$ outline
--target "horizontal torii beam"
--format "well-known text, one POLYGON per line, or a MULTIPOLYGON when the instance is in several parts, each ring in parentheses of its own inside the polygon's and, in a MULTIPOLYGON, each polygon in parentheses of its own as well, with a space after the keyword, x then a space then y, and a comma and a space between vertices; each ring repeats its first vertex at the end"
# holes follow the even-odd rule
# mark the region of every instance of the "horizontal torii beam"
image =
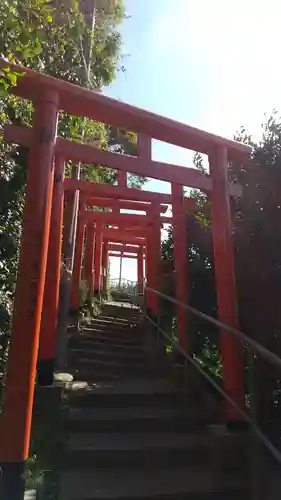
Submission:
POLYGON ((115 236, 117 235, 120 241, 120 235, 126 237, 142 239, 143 240, 147 238, 147 236, 148 232, 142 229, 132 229, 128 230, 121 227, 121 228, 118 229, 114 228, 104 228, 102 231, 105 236, 109 235, 111 236, 115 236))
MULTIPOLYGON (((64 184, 64 188, 66 192, 80 190, 85 195, 109 198, 120 200, 146 202, 153 203, 172 204, 172 196, 169 194, 153 192, 131 188, 115 186, 108 184, 98 184, 89 181, 70 179, 65 179, 64 184)), ((184 200, 184 206, 185 210, 196 208, 196 199, 187 197, 184 200)))
POLYGON ((140 246, 136 246, 123 244, 118 244, 110 243, 108 249, 109 251, 120 252, 134 253, 138 253, 140 248, 140 246))
POLYGON ((146 244, 146 238, 140 236, 135 234, 127 233, 123 231, 113 231, 109 229, 105 229, 103 233, 103 239, 109 242, 110 243, 118 243, 123 244, 123 243, 135 245, 137 244, 143 246, 147 245, 146 244))
MULTIPOLYGON (((100 222, 107 225, 127 225, 127 226, 131 225, 139 227, 147 227, 152 226, 153 222, 152 218, 146 215, 130 214, 122 213, 118 214, 113 212, 109 212, 91 211, 88 210, 84 211, 79 211, 79 218, 83 223, 88 224, 96 222, 100 222)), ((171 217, 160 216, 160 220, 162 223, 171 224, 173 221, 171 217)))
MULTIPOLYGON (((103 234, 104 233, 108 231, 114 231, 114 234, 120 234, 120 232, 122 232, 127 235, 130 235, 142 237, 147 237, 147 234, 150 229, 150 227, 149 226, 145 226, 129 225, 126 222, 122 223, 119 222, 118 228, 116 224, 115 226, 107 223, 103 225, 107 226, 105 227, 104 228, 102 224, 101 230, 103 234)), ((96 226, 95 221, 84 221, 84 225, 89 226, 89 225, 96 226)))
POLYGON ((138 255, 136 254, 131 254, 117 253, 110 252, 108 255, 110 257, 124 258, 128 258, 137 259, 138 255))
MULTIPOLYGON (((201 190, 209 193, 212 189, 212 178, 194 168, 186 167, 131 156, 101 150, 92 146, 64 139, 58 138, 56 142, 55 151, 56 155, 61 155, 64 159, 89 164, 97 164, 126 172, 130 172, 140 176, 144 176, 201 190)), ((4 138, 9 142, 14 142, 29 148, 31 141, 31 137, 32 131, 23 127, 11 125, 6 125, 4 129, 4 138)), ((240 185, 234 184, 229 184, 229 195, 237 197, 241 197, 242 189, 240 185)))
MULTIPOLYGON (((149 211, 151 208, 151 203, 147 202, 138 202, 126 200, 119 200, 107 198, 97 198, 93 197, 85 198, 85 200, 83 196, 83 200, 87 206, 96 206, 106 208, 113 208, 121 210, 145 211, 149 211)), ((166 205, 160 204, 159 209, 161 214, 165 214, 169 207, 166 205)))
POLYGON ((17 81, 17 85, 10 88, 10 92, 30 100, 36 100, 41 94, 42 88, 50 88, 58 93, 60 108, 75 116, 86 116, 94 120, 124 128, 136 132, 143 132, 155 139, 188 149, 207 154, 217 146, 222 146, 228 149, 229 160, 242 159, 247 159, 247 155, 251 153, 251 147, 245 144, 213 134, 171 119, 131 105, 104 95, 100 92, 90 90, 68 82, 32 70, 20 65, 12 64, 4 59, 0 59, 0 68, 10 67, 10 71, 17 71, 24 74, 17 81))

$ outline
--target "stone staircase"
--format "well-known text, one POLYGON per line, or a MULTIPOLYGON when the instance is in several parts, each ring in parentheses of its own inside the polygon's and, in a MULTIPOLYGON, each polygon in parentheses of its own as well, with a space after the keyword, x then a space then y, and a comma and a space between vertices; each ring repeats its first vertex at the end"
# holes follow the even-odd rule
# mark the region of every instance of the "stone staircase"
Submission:
POLYGON ((174 387, 170 380, 168 366, 164 374, 163 369, 151 371, 151 353, 147 350, 154 344, 146 339, 154 333, 142 327, 138 309, 107 304, 103 310, 102 314, 86 327, 80 335, 70 340, 69 347, 69 364, 76 381, 67 392, 69 411, 65 421, 67 438, 62 461, 62 470, 59 488, 59 500, 166 500, 190 500, 249 499, 248 439, 246 434, 228 433, 223 426, 217 426, 217 415, 200 395, 196 397, 174 387))

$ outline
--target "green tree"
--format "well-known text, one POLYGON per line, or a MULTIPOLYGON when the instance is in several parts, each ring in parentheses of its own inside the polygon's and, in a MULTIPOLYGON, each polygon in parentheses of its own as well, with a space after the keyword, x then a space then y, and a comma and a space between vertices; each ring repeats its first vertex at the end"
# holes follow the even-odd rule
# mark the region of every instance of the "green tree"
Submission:
MULTIPOLYGON (((4 0, 0 6, 0 51, 7 60, 7 67, 0 74, 0 128, 6 123, 13 123, 27 126, 31 124, 33 109, 31 102, 21 100, 7 93, 8 86, 15 84, 20 75, 10 71, 9 62, 15 61, 34 69, 92 89, 98 89, 112 81, 118 69, 120 61, 121 38, 118 28, 125 15, 123 0, 99 0, 95 11, 89 14, 82 1, 74 0, 51 2, 44 0, 4 0)), ((1 191, 0 208, 0 332, 0 341, 3 345, 2 351, 6 350, 6 336, 9 332, 13 298, 17 271, 22 215, 26 182, 27 151, 22 147, 6 145, 0 138, 0 187, 1 191)), ((96 141, 102 149, 113 149, 123 153, 133 154, 136 147, 136 138, 134 134, 104 125, 91 120, 60 113, 59 135, 66 138, 86 142, 96 141)), ((83 165, 82 178, 111 183, 115 181, 116 172, 98 165, 92 166, 83 165)), ((144 181, 133 177, 133 181, 140 187, 144 181)), ((71 171, 71 163, 66 171, 71 171)))
MULTIPOLYGON (((278 355, 281 350, 281 320, 279 312, 281 297, 280 279, 281 273, 281 235, 280 231, 281 195, 281 116, 276 112, 272 112, 266 119, 262 127, 262 140, 256 140, 242 127, 235 138, 251 145, 253 149, 252 160, 244 164, 240 162, 229 164, 230 181, 240 182, 244 191, 241 199, 232 200, 233 231, 236 262, 236 276, 239 306, 240 329, 278 355)), ((190 304, 213 317, 217 317, 217 312, 212 243, 210 203, 208 197, 198 192, 192 191, 197 200, 197 210, 187 217, 189 252, 190 304)), ((255 360, 257 395, 257 405, 259 412, 259 422, 263 429, 275 437, 281 431, 278 427, 281 398, 280 376, 269 364, 256 356, 255 360)), ((194 351, 207 368, 211 368, 214 373, 219 373, 218 342, 218 332, 202 322, 195 321, 192 325, 195 336, 194 351)), ((170 232, 163 246, 163 257, 170 270, 166 278, 170 290, 173 294, 173 245, 170 232)), ((195 156, 195 165, 203 171, 204 167, 199 154, 195 156)), ((245 366, 249 370, 248 358, 245 366)))

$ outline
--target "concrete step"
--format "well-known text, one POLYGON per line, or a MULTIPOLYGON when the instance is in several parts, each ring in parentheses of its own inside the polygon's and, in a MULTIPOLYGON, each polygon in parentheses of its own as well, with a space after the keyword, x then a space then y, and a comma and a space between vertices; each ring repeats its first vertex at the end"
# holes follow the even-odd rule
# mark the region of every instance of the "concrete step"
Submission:
POLYGON ((97 383, 112 383, 119 380, 121 378, 121 374, 115 374, 111 372, 105 372, 107 371, 103 370, 100 372, 96 371, 95 373, 90 373, 90 374, 85 370, 75 368, 70 366, 69 369, 73 375, 74 381, 76 381, 96 384, 97 383))
POLYGON ((129 335, 125 336, 121 336, 115 332, 109 333, 110 332, 98 331, 96 332, 92 330, 84 330, 81 335, 74 340, 83 340, 91 342, 100 341, 100 342, 113 343, 114 345, 133 346, 131 347, 141 346, 143 342, 142 336, 135 336, 129 335))
POLYGON ((212 422, 212 415, 208 415, 195 408, 182 408, 176 407, 172 408, 160 407, 152 408, 138 407, 125 408, 119 407, 91 408, 71 408, 65 422, 65 426, 72 432, 76 431, 87 432, 93 430, 97 432, 172 432, 180 433, 198 429, 204 429, 208 424, 212 422))
POLYGON ((210 430, 210 428, 199 432, 192 432, 182 435, 170 432, 153 434, 149 433, 98 433, 94 432, 84 433, 74 433, 69 437, 63 461, 64 467, 78 468, 92 466, 103 467, 126 466, 130 468, 151 466, 166 467, 187 464, 210 464, 214 462, 222 464, 223 473, 237 470, 237 463, 239 463, 240 475, 248 478, 249 448, 250 441, 248 435, 235 435, 228 433, 220 436, 210 430))
POLYGON ((121 341, 121 342, 115 339, 114 340, 99 336, 100 337, 91 337, 81 336, 79 337, 71 338, 69 342, 69 349, 84 349, 88 351, 94 350, 96 349, 105 350, 108 352, 128 352, 128 354, 143 354, 143 346, 142 342, 125 343, 121 341))
POLYGON ((128 336, 135 337, 139 334, 139 331, 129 325, 119 326, 114 323, 114 321, 110 322, 112 323, 105 324, 101 322, 96 322, 83 328, 83 331, 98 331, 100 330, 106 333, 108 333, 108 335, 130 337, 128 336))
POLYGON ((111 361, 123 362, 131 364, 135 364, 136 362, 140 362, 144 363, 145 359, 144 352, 141 350, 130 352, 130 350, 119 349, 114 351, 103 348, 92 348, 88 349, 84 348, 75 348, 71 350, 72 357, 74 357, 77 359, 90 359, 94 361, 95 359, 111 361))
POLYGON ((132 469, 119 467, 114 469, 100 468, 91 468, 74 472, 73 470, 65 471, 62 475, 60 487, 60 500, 107 500, 111 499, 134 500, 148 499, 161 500, 167 499, 210 500, 242 499, 246 492, 245 486, 241 480, 230 476, 222 478, 216 477, 211 467, 193 466, 195 467, 170 467, 166 469, 151 467, 132 469))
POLYGON ((119 374, 140 374, 145 373, 146 367, 145 363, 136 360, 133 364, 130 360, 120 360, 115 361, 110 359, 98 359, 84 358, 80 357, 76 359, 74 366, 80 371, 85 372, 85 373, 89 371, 89 376, 97 372, 101 373, 104 371, 108 373, 119 374))
POLYGON ((148 386, 149 382, 143 384, 143 392, 140 385, 139 391, 132 392, 132 385, 127 384, 122 387, 111 388, 112 390, 99 391, 89 387, 86 391, 84 388, 69 392, 68 393, 68 397, 71 405, 78 407, 88 407, 103 408, 107 407, 130 408, 146 408, 169 407, 186 408, 190 403, 185 393, 169 392, 172 390, 168 387, 165 387, 163 382, 163 390, 159 392, 157 385, 151 387, 150 392, 148 390, 148 386))
MULTIPOLYGON (((98 318, 102 319, 103 320, 109 320, 113 322, 118 325, 120 324, 121 326, 126 323, 133 323, 139 325, 141 324, 142 318, 138 315, 132 314, 132 313, 124 315, 117 315, 113 313, 112 315, 108 314, 109 313, 105 311, 105 312, 100 314, 98 318)), ((94 323, 95 319, 94 320, 90 323, 94 323)))
POLYGON ((186 463, 206 463, 212 460, 211 452, 212 452, 211 444, 207 431, 200 434, 193 434, 181 435, 173 433, 159 433, 155 434, 145 433, 78 433, 72 434, 69 438, 63 460, 64 467, 81 468, 87 466, 109 467, 125 465, 130 468, 138 466, 160 466, 164 467, 186 463))

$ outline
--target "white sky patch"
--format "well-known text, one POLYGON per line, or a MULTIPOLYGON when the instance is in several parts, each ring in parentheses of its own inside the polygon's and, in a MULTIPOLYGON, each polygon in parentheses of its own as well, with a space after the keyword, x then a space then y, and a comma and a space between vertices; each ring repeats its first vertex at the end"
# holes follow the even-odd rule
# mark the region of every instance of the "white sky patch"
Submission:
MULTIPOLYGON (((167 61, 172 60, 188 66, 191 73, 197 72, 200 83, 196 100, 204 99, 204 111, 197 116, 195 125, 231 138, 240 125, 244 125, 254 133, 258 133, 265 112, 269 112, 274 108, 281 109, 281 103, 280 27, 281 7, 279 0, 237 0, 233 2, 222 0, 173 0, 165 11, 159 11, 159 16, 152 29, 154 48, 165 56, 167 61)), ((174 79, 180 78, 180 67, 174 79)), ((194 95, 186 97, 194 100, 194 95)))
MULTIPOLYGON (((158 112, 161 104, 161 114, 170 117, 223 136, 232 138, 242 124, 257 138, 260 134, 265 112, 269 113, 274 109, 281 111, 280 21, 281 17, 281 4, 280 0, 192 0, 176 0, 165 2, 161 0, 159 4, 159 14, 149 19, 147 23, 151 22, 148 39, 142 37, 142 32, 136 34, 138 44, 147 44, 150 50, 146 66, 150 72, 157 61, 157 82, 161 99, 152 100, 151 111, 158 112), (168 82, 168 89, 162 97, 161 91, 164 81, 168 82), (180 107, 172 104, 180 99, 180 107)), ((153 140, 153 159, 180 165, 192 166, 192 152, 153 140)), ((145 187, 146 190, 170 193, 170 184, 152 179, 145 187)), ((123 268, 127 279, 136 279, 136 269, 131 258, 123 268)), ((146 81, 146 88, 140 91, 134 104, 142 105, 143 96, 151 90, 146 81)), ((145 59, 135 70, 135 77, 142 80, 142 68, 146 63, 145 59)), ((151 0, 141 0, 148 13, 151 0)), ((141 50, 132 56, 137 57, 141 50)), ((126 78, 130 81, 130 73, 126 78)))

